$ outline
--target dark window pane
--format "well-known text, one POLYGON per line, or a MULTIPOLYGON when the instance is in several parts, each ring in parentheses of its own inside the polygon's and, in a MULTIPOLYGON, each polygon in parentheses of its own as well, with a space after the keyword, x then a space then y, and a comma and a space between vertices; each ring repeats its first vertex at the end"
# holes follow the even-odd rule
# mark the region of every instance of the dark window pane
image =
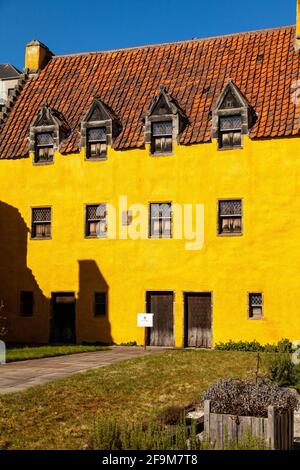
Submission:
POLYGON ((240 115, 235 115, 237 116, 232 116, 220 117, 220 129, 221 131, 228 130, 240 130, 242 126, 242 120, 240 115))
POLYGON ((152 135, 155 136, 161 136, 172 135, 172 121, 164 121, 160 122, 156 122, 152 124, 152 135))
POLYGON ((106 293, 104 292, 96 292, 94 295, 94 314, 95 316, 102 315, 106 315, 106 293))
POLYGON ((101 127, 99 128, 92 128, 88 129, 88 140, 89 142, 93 142, 106 141, 106 129, 105 127, 101 127))
POLYGON ((220 215, 241 215, 242 211, 241 200, 225 200, 223 201, 219 201, 219 207, 220 215))
POLYGON ((48 133, 47 132, 43 133, 37 133, 36 136, 36 143, 38 146, 43 145, 53 145, 53 137, 52 133, 48 133))
POLYGON ((21 291, 20 296, 20 312, 22 316, 29 316, 33 315, 33 292, 31 291, 21 291))

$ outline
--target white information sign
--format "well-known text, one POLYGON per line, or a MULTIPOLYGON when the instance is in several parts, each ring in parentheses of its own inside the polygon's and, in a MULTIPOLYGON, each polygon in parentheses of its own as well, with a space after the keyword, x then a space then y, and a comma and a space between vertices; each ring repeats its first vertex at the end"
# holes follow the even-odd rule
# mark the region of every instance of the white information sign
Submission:
POLYGON ((153 315, 155 314, 149 313, 139 313, 137 319, 137 323, 138 327, 153 327, 153 315))

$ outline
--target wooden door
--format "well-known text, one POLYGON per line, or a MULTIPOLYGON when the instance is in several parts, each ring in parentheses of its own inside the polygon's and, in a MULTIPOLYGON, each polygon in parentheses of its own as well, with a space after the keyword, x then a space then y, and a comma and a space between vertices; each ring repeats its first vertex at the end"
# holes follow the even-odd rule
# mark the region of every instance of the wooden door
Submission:
POLYGON ((68 292, 61 292, 57 293, 52 293, 52 317, 50 325, 50 342, 54 343, 65 344, 72 344, 76 342, 75 309, 75 294, 68 292))
POLYGON ((211 348, 212 344, 212 310, 211 293, 186 293, 185 296, 185 339, 185 346, 192 347, 211 348))
POLYGON ((147 311, 154 314, 153 321, 153 327, 148 329, 149 331, 148 344, 155 346, 174 346, 173 310, 174 294, 169 292, 161 292, 147 292, 147 311))

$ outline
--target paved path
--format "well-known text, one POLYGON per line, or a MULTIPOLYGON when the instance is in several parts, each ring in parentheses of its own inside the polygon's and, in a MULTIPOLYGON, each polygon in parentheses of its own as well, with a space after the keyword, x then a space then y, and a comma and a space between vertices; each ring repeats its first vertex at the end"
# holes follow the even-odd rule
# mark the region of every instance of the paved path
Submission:
POLYGON ((151 354, 157 354, 165 351, 165 348, 148 347, 146 352, 140 347, 113 347, 109 350, 75 354, 55 357, 29 360, 9 363, 4 365, 0 365, 0 394, 15 392, 27 389, 33 386, 45 383, 58 378, 69 376, 73 374, 120 362, 129 359, 151 354))

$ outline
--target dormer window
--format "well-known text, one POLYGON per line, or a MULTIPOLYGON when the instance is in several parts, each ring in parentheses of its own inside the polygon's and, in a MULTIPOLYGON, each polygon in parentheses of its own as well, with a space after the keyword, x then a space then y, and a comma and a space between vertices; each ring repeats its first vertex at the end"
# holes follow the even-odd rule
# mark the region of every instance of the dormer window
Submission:
POLYGON ((94 128, 87 128, 87 140, 86 159, 102 159, 107 157, 107 146, 106 127, 96 127, 94 128))
POLYGON ((226 150, 241 148, 243 143, 243 135, 249 134, 249 131, 254 124, 257 117, 256 113, 245 97, 237 87, 230 79, 228 81, 219 98, 212 112, 212 130, 211 134, 212 138, 217 140, 219 149, 226 150))
POLYGON ((220 116, 219 121, 219 148, 228 149, 237 147, 241 147, 242 143, 242 122, 241 115, 231 115, 227 116, 220 116))
POLYGON ((101 101, 99 97, 95 97, 88 111, 81 122, 81 144, 85 151, 85 159, 93 161, 96 160, 107 160, 108 148, 112 144, 113 137, 117 135, 121 130, 121 126, 117 118, 112 111, 101 101))
POLYGON ((51 108, 46 101, 39 111, 30 129, 30 150, 33 154, 33 160, 34 164, 46 164, 53 163, 54 159, 54 151, 59 150, 60 142, 69 135, 70 129, 63 116, 60 112, 51 108))
POLYGON ((168 154, 172 153, 173 147, 172 121, 160 121, 152 123, 152 138, 151 147, 152 145, 151 152, 153 154, 168 154))
POLYGON ((36 133, 35 140, 36 138, 35 147, 35 162, 39 163, 46 162, 53 162, 54 148, 53 134, 50 132, 42 132, 40 133, 36 133))
POLYGON ((165 86, 161 85, 159 94, 155 96, 145 117, 145 143, 150 145, 150 155, 158 156, 163 155, 171 155, 173 151, 173 141, 178 141, 179 136, 187 123, 187 119, 184 113, 181 109, 178 104, 168 93, 165 86))

